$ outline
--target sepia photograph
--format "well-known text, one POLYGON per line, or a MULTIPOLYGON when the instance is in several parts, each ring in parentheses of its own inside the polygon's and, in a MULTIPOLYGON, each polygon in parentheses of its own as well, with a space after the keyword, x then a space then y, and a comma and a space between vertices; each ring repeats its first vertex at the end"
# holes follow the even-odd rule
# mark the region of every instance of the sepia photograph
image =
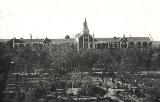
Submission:
POLYGON ((160 102, 160 0, 0 0, 0 102, 160 102))

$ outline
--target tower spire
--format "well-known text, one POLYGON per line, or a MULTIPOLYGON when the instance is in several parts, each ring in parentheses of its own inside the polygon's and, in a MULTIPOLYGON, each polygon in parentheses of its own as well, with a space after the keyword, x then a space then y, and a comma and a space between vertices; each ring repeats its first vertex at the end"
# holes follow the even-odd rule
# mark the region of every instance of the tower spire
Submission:
POLYGON ((87 23, 86 16, 85 18, 85 22, 87 23))
POLYGON ((83 24, 83 33, 85 34, 89 34, 89 31, 86 18, 85 16, 85 20, 83 24))

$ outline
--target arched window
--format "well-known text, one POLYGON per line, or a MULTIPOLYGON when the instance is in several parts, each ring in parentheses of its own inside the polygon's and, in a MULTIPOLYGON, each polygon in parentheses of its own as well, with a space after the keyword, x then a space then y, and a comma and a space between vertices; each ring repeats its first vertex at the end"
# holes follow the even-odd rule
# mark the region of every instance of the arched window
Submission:
POLYGON ((102 43, 102 49, 106 48, 105 47, 105 43, 102 43))
POLYGON ((97 45, 97 49, 100 49, 101 48, 101 44, 99 42, 97 45))
POLYGON ((108 43, 105 43, 105 48, 108 48, 108 43))
POLYGON ((112 48, 113 46, 113 44, 111 42, 109 45, 109 48, 112 48))
POLYGON ((114 48, 117 48, 118 47, 116 41, 114 44, 114 48))

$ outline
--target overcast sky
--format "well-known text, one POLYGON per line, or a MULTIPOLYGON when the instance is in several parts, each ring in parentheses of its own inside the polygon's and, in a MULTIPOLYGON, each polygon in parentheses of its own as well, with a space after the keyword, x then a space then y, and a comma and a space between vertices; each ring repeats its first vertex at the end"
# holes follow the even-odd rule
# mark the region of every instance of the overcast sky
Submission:
POLYGON ((87 18, 88 25, 91 34, 95 33, 95 37, 115 37, 113 36, 123 37, 123 33, 127 36, 143 36, 148 37, 150 33, 154 40, 160 40, 160 0, 0 0, 0 38, 12 38, 14 37, 19 38, 23 37, 24 38, 30 38, 30 32, 34 38, 42 38, 47 37, 52 39, 57 38, 64 38, 64 36, 68 34, 72 37, 76 34, 81 32, 83 24, 85 17, 87 18))

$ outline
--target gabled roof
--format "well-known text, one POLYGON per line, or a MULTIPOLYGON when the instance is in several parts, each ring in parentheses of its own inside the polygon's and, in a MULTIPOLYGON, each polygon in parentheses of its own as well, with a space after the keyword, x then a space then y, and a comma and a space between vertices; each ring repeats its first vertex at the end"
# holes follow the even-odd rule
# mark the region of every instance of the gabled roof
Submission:
POLYGON ((0 42, 6 42, 10 40, 11 39, 0 39, 0 42))
MULTIPOLYGON (((148 37, 125 37, 125 38, 128 42, 151 42, 151 39, 148 37)), ((125 39, 123 38, 117 37, 118 38, 113 37, 115 38, 95 38, 95 41, 100 42, 118 42, 122 40, 123 39, 125 39)))
POLYGON ((38 42, 43 42, 44 39, 19 39, 21 40, 25 42, 25 43, 38 42))
POLYGON ((148 37, 126 37, 129 43, 130 42, 150 42, 152 40, 148 37))
MULTIPOLYGON (((14 39, 14 42, 17 43, 24 43, 26 42, 20 39, 14 39)), ((13 40, 12 38, 11 41, 13 40)))
MULTIPOLYGON (((35 43, 43 43, 44 39, 15 39, 15 43, 32 43, 30 42, 35 43)), ((52 42, 51 43, 59 44, 66 43, 74 43, 77 41, 73 38, 69 38, 71 39, 48 39, 52 42)), ((12 40, 12 39, 11 38, 11 40, 12 40)))

